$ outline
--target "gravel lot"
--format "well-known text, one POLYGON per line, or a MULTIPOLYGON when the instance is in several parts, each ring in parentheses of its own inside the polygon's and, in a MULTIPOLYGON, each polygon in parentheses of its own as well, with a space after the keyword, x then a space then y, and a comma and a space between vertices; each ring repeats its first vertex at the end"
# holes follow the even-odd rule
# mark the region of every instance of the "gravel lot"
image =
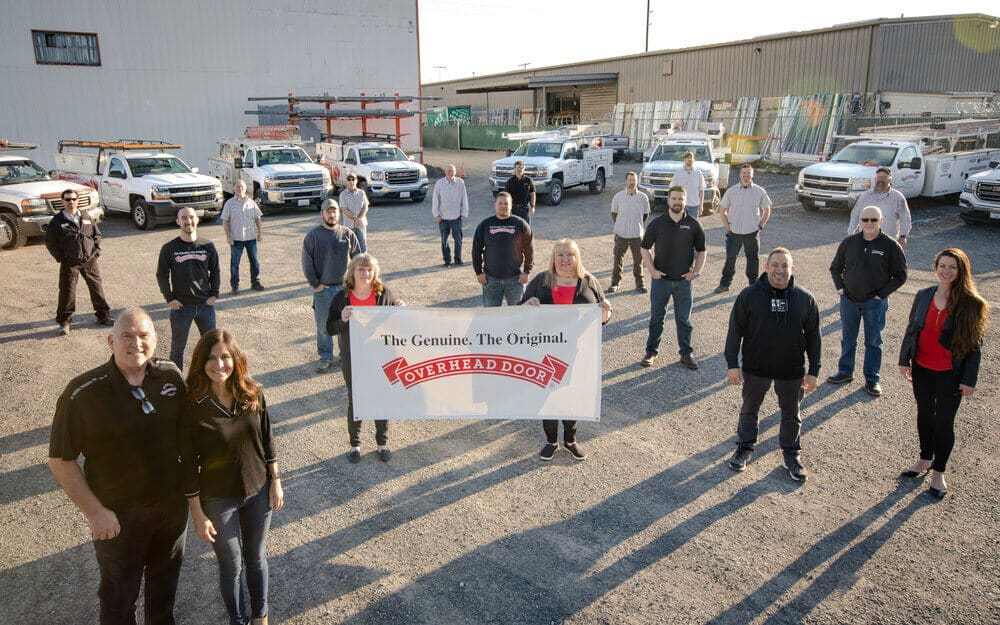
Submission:
MULTIPOLYGON (((1000 615, 997 473, 998 331, 988 336, 978 392, 958 413, 958 440, 948 475, 953 493, 939 504, 923 493, 925 486, 895 479, 917 455, 914 401, 894 365, 912 294, 931 283, 930 259, 944 245, 960 245, 971 254, 981 290, 994 306, 1000 305, 1000 253, 997 231, 964 226, 954 205, 924 203, 914 209, 915 226, 910 249, 911 278, 889 305, 882 399, 870 400, 857 384, 839 387, 823 384, 803 401, 803 460, 813 475, 798 487, 780 469, 777 405, 771 395, 762 409, 760 447, 746 474, 733 474, 724 464, 733 447, 739 391, 724 384, 723 342, 734 292, 714 296, 723 258, 721 225, 715 215, 706 219, 710 259, 695 290, 694 347, 703 368, 691 373, 676 364, 673 321, 667 317, 663 355, 652 370, 639 367, 648 324, 648 299, 629 289, 612 297, 615 315, 605 330, 603 421, 579 427, 590 459, 578 464, 561 452, 551 464, 536 460, 543 433, 536 422, 410 422, 391 427, 394 456, 386 466, 375 459, 371 424, 365 425, 365 458, 356 466, 346 462, 345 391, 339 371, 317 376, 310 298, 298 264, 302 236, 319 218, 311 212, 266 217, 262 260, 267 291, 222 297, 218 306, 219 324, 236 330, 268 395, 286 483, 287 508, 275 516, 270 542, 272 623, 486 624, 999 623, 1000 615)), ((49 428, 57 396, 72 376, 106 359, 105 332, 95 324, 81 283, 76 330, 60 337, 53 321, 58 271, 38 242, 0 257, 0 403, 5 407, 0 429, 0 621, 11 623, 96 623, 96 565, 84 520, 51 479, 45 463, 49 428)), ((379 205, 372 212, 368 241, 395 289, 411 304, 476 307, 481 293, 470 268, 441 268, 437 233, 426 202, 379 205)), ((839 316, 827 268, 846 225, 846 211, 806 213, 795 203, 791 176, 759 175, 777 207, 761 248, 784 244, 795 253, 796 282, 816 295, 822 316, 824 379, 839 356, 839 316)), ((169 328, 153 274, 159 247, 176 235, 170 227, 139 233, 124 217, 107 220, 102 269, 112 305, 141 304, 153 314, 160 336, 158 355, 167 356, 169 328)), ((552 241, 567 235, 579 241, 587 267, 607 285, 611 258, 609 204, 631 164, 620 164, 602 196, 573 189, 559 207, 541 206, 535 216, 537 266, 547 265, 552 241)), ((224 623, 213 553, 191 531, 177 606, 178 623, 224 623)), ((474 210, 465 231, 468 246, 476 223, 493 211, 485 175, 493 153, 431 153, 428 162, 464 166, 474 210)), ((227 281, 228 254, 220 225, 208 225, 200 233, 218 244, 227 281)))

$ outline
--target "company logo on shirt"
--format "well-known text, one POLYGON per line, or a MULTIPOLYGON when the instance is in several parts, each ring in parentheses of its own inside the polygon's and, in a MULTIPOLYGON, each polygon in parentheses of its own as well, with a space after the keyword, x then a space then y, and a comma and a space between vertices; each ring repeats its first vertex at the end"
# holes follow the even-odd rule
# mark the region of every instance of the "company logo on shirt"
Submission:
POLYGON ((170 397, 175 396, 178 390, 176 386, 172 383, 168 383, 163 385, 160 392, 161 396, 170 397))
POLYGON ((786 299, 780 298, 771 298, 771 313, 788 313, 788 303, 786 299))
POLYGON ((874 255, 884 256, 885 252, 882 250, 873 249, 869 251, 871 252, 870 253, 874 255))
POLYGON ((384 364, 382 368, 390 384, 400 383, 407 389, 421 383, 440 378, 458 375, 496 375, 518 379, 545 389, 551 382, 560 383, 568 370, 569 365, 561 360, 547 354, 540 363, 520 358, 502 355, 486 354, 461 354, 435 358, 412 364, 408 364, 404 357, 399 357, 384 364))
POLYGON ((513 226, 490 226, 489 231, 490 235, 502 233, 514 235, 517 229, 513 226))
POLYGON ((203 262, 207 262, 207 252, 201 251, 194 251, 190 252, 184 252, 174 255, 174 261, 178 263, 184 262, 192 260, 203 262))

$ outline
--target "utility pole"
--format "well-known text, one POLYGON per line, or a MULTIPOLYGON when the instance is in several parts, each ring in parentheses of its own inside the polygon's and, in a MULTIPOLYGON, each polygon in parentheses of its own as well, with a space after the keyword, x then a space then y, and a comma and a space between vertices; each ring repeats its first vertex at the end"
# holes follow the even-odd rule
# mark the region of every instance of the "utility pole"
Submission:
POLYGON ((646 21, 645 51, 645 52, 649 52, 649 40, 650 18, 651 0, 647 0, 646 21))
POLYGON ((521 71, 525 71, 528 65, 530 65, 529 61, 524 63, 518 64, 518 68, 519 67, 523 70, 521 71))

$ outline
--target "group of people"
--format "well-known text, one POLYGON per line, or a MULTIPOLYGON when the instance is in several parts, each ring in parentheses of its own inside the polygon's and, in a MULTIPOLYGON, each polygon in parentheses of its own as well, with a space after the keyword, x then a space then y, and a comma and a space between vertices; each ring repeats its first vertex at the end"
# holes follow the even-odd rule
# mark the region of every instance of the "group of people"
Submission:
MULTIPOLYGON (((266 623, 268 610, 267 534, 272 514, 285 504, 264 390, 251 376, 249 361, 230 331, 216 328, 214 306, 220 283, 218 254, 211 242, 197 238, 198 215, 188 208, 177 213, 180 235, 162 248, 157 273, 160 290, 171 311, 171 361, 153 359, 157 339, 153 321, 141 308, 128 309, 115 320, 94 300, 99 320, 114 327, 108 339, 112 359, 72 380, 58 400, 50 441, 49 464, 56 479, 90 525, 101 576, 99 593, 102 624, 134 622, 136 601, 144 575, 146 623, 170 623, 188 521, 217 554, 221 594, 231 623, 266 623), (192 322, 202 333, 183 378, 184 348, 192 322)), ((613 271, 608 289, 585 269, 579 246, 570 238, 556 241, 547 268, 533 277, 534 247, 530 218, 536 201, 521 167, 494 203, 494 212, 475 228, 471 257, 484 305, 599 305, 605 325, 614 312, 606 296, 619 290, 624 253, 631 249, 636 287, 646 293, 645 274, 649 274, 650 319, 642 366, 653 366, 658 358, 667 304, 673 298, 680 365, 698 370, 692 343, 693 283, 705 271, 706 235, 684 185, 670 188, 665 214, 653 215, 632 171, 611 203, 613 271)), ((728 463, 733 470, 745 471, 758 438, 758 414, 765 395, 773 384, 781 412, 779 439, 785 468, 792 479, 804 481, 808 474, 801 461, 799 401, 816 387, 821 355, 820 314, 814 297, 795 282, 792 251, 773 247, 758 275, 759 238, 772 213, 767 191, 753 183, 753 168, 746 164, 720 203, 720 218, 726 230, 726 261, 717 293, 728 291, 740 249, 747 255, 747 285, 732 303, 725 345, 726 379, 742 388, 736 447, 728 463)), ((943 498, 948 490, 943 476, 954 442, 954 419, 962 398, 974 394, 989 306, 977 292, 968 255, 955 247, 938 252, 932 265, 939 284, 920 291, 914 299, 899 356, 900 373, 912 383, 916 404, 920 458, 902 473, 907 479, 931 475, 930 493, 943 498)), ((348 461, 361 462, 361 423, 354 420, 349 326, 354 307, 406 305, 383 280, 380 262, 367 249, 367 197, 351 182, 339 199, 323 201, 319 223, 304 236, 301 259, 303 274, 312 291, 319 374, 334 368, 333 336, 337 339, 347 394, 348 461)), ((881 339, 889 296, 906 281, 906 259, 899 239, 909 233, 908 210, 877 180, 872 203, 857 210, 859 229, 842 240, 829 271, 840 298, 842 330, 841 359, 827 382, 841 384, 852 380, 860 323, 865 324, 864 390, 880 396, 881 339), (884 233, 881 202, 898 226, 896 239, 884 233)), ((61 263, 60 286, 81 274, 100 295, 98 226, 74 211, 71 190, 62 195, 67 207, 47 245, 61 263)), ((465 183, 450 166, 433 190, 432 213, 440 225, 444 265, 462 265, 462 222, 470 213, 465 183)), ((251 283, 261 289, 256 253, 262 232, 259 209, 240 187, 222 217, 233 256, 239 247, 251 256, 251 283)), ((544 419, 540 460, 550 461, 559 449, 559 421, 544 419)), ((586 458, 574 420, 563 420, 562 448, 578 461, 586 458)), ((390 461, 388 420, 374 423, 378 459, 390 461)), ((59 316, 68 323, 72 308, 60 294, 59 316)), ((239 287, 238 259, 233 261, 230 281, 234 293, 239 287)))

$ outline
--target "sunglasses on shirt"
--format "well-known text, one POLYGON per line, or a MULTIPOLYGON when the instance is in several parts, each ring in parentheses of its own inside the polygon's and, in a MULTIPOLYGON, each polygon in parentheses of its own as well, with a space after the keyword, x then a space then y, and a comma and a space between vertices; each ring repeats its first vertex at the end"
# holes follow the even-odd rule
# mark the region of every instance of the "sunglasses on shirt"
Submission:
POLYGON ((142 410, 146 416, 155 412, 155 408, 149 400, 148 400, 144 391, 141 387, 131 387, 131 394, 135 399, 140 401, 142 410))

